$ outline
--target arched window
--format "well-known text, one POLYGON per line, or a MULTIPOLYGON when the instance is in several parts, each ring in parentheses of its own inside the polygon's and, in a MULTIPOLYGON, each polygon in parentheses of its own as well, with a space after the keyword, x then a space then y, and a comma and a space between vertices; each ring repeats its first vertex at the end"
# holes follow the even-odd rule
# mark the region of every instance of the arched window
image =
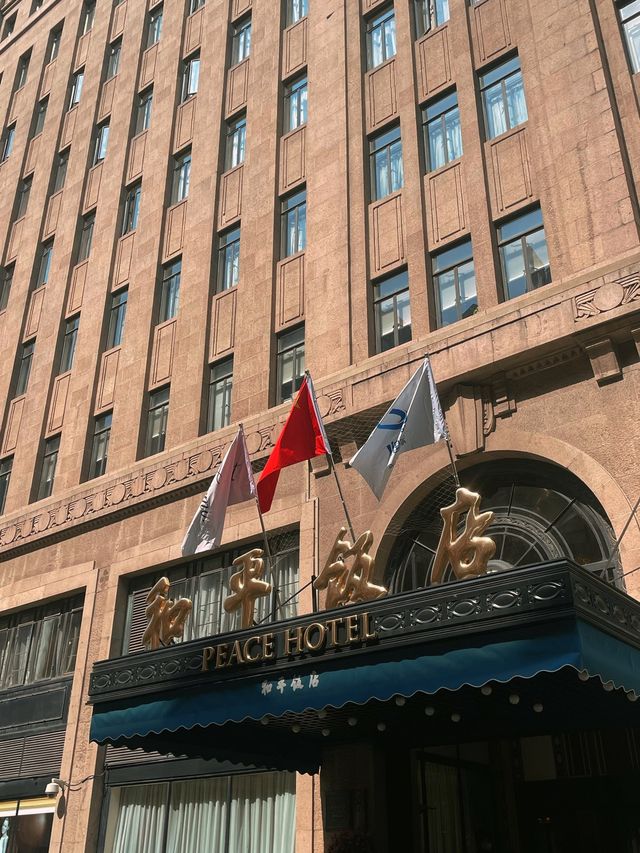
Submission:
MULTIPOLYGON (((482 495, 481 509, 494 511, 495 517, 485 534, 496 542, 496 552, 489 564, 488 572, 506 571, 557 559, 566 558, 594 572, 610 583, 615 583, 619 575, 617 555, 611 556, 615 541, 611 526, 602 508, 594 496, 573 474, 552 464, 529 460, 502 460, 480 464, 462 472, 460 476, 462 485, 482 495)), ((455 500, 455 486, 450 479, 434 489, 401 524, 392 525, 389 532, 397 535, 387 565, 385 579, 391 592, 401 592, 430 585, 432 564, 442 528, 440 509, 455 500)), ((443 581, 456 579, 447 573, 443 581)))

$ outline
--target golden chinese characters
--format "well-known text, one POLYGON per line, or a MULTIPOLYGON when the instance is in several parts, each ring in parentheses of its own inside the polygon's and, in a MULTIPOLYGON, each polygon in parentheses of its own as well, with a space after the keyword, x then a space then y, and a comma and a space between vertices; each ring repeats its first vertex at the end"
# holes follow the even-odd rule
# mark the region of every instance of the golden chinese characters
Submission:
POLYGON ((450 565, 457 579, 464 579, 478 576, 486 572, 488 562, 495 552, 496 546, 492 538, 480 536, 493 521, 494 513, 490 511, 479 513, 480 495, 459 487, 456 492, 456 501, 451 506, 441 509, 444 525, 434 561, 431 580, 433 584, 441 582, 446 568, 450 565), (466 516, 463 530, 458 534, 458 528, 461 516, 466 511, 466 516))
POLYGON ((322 590, 327 589, 326 609, 331 609, 336 607, 379 598, 387 594, 386 587, 375 585, 371 582, 375 568, 374 558, 368 553, 373 544, 373 534, 369 531, 364 532, 352 545, 346 538, 347 529, 343 526, 337 536, 324 568, 314 582, 314 588, 322 590))
POLYGON ((143 645, 150 650, 155 650, 162 646, 172 645, 174 639, 180 638, 183 634, 185 621, 192 609, 192 603, 189 599, 181 598, 175 601, 168 598, 170 583, 167 577, 162 577, 149 592, 146 600, 147 606, 145 612, 147 620, 147 626, 142 639, 143 645))
POLYGON ((263 554, 263 549, 256 548, 232 561, 234 566, 242 566, 241 570, 232 575, 229 582, 231 593, 224 601, 224 608, 226 612, 232 612, 241 606, 241 628, 248 628, 253 624, 256 598, 270 594, 272 589, 271 585, 262 579, 264 568, 264 562, 261 558, 263 554))

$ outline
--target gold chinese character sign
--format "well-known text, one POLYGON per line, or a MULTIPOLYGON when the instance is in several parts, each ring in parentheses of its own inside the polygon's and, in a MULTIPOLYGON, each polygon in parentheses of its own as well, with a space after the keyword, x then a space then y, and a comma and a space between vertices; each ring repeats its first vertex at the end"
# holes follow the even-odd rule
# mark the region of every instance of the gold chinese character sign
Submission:
POLYGON ((224 601, 224 608, 226 612, 232 612, 241 606, 241 628, 252 627, 254 620, 254 611, 257 598, 271 593, 272 585, 262 579, 264 570, 263 549, 255 548, 245 554, 240 556, 233 561, 233 565, 242 567, 239 571, 232 575, 229 582, 231 593, 224 601))
POLYGON ((314 582, 314 588, 321 590, 327 589, 326 609, 332 609, 336 607, 379 598, 387 595, 387 588, 372 583, 375 566, 375 559, 368 553, 373 544, 373 535, 370 530, 365 532, 352 544, 346 539, 347 529, 343 526, 337 536, 324 568, 314 582))
POLYGON ((495 543, 491 538, 481 535, 493 521, 494 512, 479 512, 481 496, 464 488, 457 488, 455 503, 440 510, 444 524, 432 568, 431 583, 441 583, 446 568, 450 565, 457 579, 467 579, 486 573, 489 560, 493 557, 496 549, 495 543), (466 512, 464 528, 458 533, 461 517, 466 512))
POLYGON ((174 640, 183 636, 185 622, 192 609, 192 603, 189 599, 180 598, 175 601, 168 598, 170 583, 167 577, 163 577, 156 583, 147 596, 145 613, 147 620, 147 626, 142 639, 143 645, 150 650, 155 650, 163 646, 171 645, 174 640))

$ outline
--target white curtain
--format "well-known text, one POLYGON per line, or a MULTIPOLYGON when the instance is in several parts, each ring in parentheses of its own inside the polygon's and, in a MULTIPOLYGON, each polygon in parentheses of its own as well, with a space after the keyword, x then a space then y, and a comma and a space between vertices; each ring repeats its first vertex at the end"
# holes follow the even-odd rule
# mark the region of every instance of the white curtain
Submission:
POLYGON ((118 814, 112 853, 162 853, 167 791, 167 784, 136 786, 121 789, 118 814))
POLYGON ((229 828, 229 842, 228 853, 294 853, 295 845, 295 775, 291 773, 266 773, 262 774, 234 777, 229 828))
POLYGON ((224 850, 228 805, 227 801, 228 781, 226 776, 173 783, 171 795, 166 853, 211 853, 224 850))
POLYGON ((462 853, 462 830, 458 790, 458 768, 428 762, 425 767, 427 794, 426 806, 428 815, 427 819, 430 853, 462 853))

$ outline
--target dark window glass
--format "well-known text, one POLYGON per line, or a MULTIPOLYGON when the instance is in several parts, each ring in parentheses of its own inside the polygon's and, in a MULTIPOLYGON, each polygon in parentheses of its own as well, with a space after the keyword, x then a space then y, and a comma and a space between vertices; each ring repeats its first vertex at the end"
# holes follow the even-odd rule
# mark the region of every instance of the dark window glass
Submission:
POLYGON ((122 236, 136 229, 138 222, 141 194, 141 184, 138 184, 128 190, 125 197, 122 227, 122 236))
POLYGON ((308 88, 306 75, 289 83, 285 88, 285 132, 288 132, 306 123, 307 121, 307 106, 308 102, 307 93, 308 88))
POLYGON ((38 11, 43 6, 44 0, 33 0, 32 6, 31 9, 31 14, 33 14, 38 11))
POLYGON ((300 388, 304 375, 305 363, 304 324, 292 330, 281 333, 278 337, 277 348, 277 397, 276 401, 278 404, 293 397, 294 393, 300 388))
POLYGON ((8 302, 12 284, 14 269, 13 265, 6 268, 0 271, 0 311, 4 311, 6 309, 8 302))
POLYGON ((308 14, 308 0, 287 0, 287 27, 299 21, 308 14))
POLYGON ((49 279, 53 249, 53 241, 43 244, 40 251, 40 255, 37 278, 36 279, 36 288, 46 284, 49 279))
POLYGON ((237 286, 239 280, 240 252, 240 228, 236 228, 220 236, 219 240, 218 259, 218 268, 217 291, 221 292, 237 286))
POLYGON ((199 82, 200 62, 199 53, 197 55, 187 60, 183 63, 182 84, 181 101, 184 102, 193 95, 197 94, 199 82))
POLYGON ((415 9, 416 27, 418 37, 449 20, 450 15, 449 8, 449 0, 414 0, 415 9))
POLYGON ((50 496, 53 490, 58 455, 60 443, 60 436, 56 436, 45 441, 40 482, 37 496, 37 500, 41 500, 50 496))
POLYGON ((282 257, 287 257, 305 249, 306 245, 306 191, 304 190, 289 197, 282 202, 281 227, 282 257))
POLYGON ((52 31, 50 39, 47 57, 47 62, 51 62, 57 58, 61 41, 62 31, 62 26, 52 31))
POLYGON ((403 171, 402 144, 400 134, 400 128, 396 127, 377 136, 370 141, 370 159, 372 190, 372 200, 378 200, 402 188, 403 184, 403 171))
POLYGON ((107 62, 106 77, 106 81, 117 75, 119 68, 122 41, 120 39, 109 46, 107 62))
POLYGON ((150 47, 157 43, 160 39, 162 27, 163 11, 161 7, 155 9, 150 13, 149 17, 147 39, 147 47, 150 47))
POLYGON ((16 13, 9 18, 5 22, 2 38, 4 39, 12 35, 14 31, 17 15, 16 13))
POLYGON ((148 129, 150 125, 153 97, 153 92, 151 88, 139 95, 136 119, 136 126, 135 130, 136 134, 140 133, 148 129))
POLYGON ((475 276, 471 241, 467 240, 453 248, 440 253, 433 258, 433 274, 439 326, 444 326, 477 313, 477 300, 475 276))
POLYGON ((19 188, 17 209, 16 212, 16 219, 20 219, 26 214, 32 185, 32 178, 30 177, 22 181, 19 188))
POLYGON ((145 449, 145 455, 149 456, 163 451, 165 447, 166 433, 169 403, 169 385, 167 387, 150 394, 147 431, 145 449))
POLYGON ((111 349, 121 344, 124 330, 128 296, 128 291, 125 289, 111 296, 111 300, 109 312, 109 321, 106 346, 107 350, 111 349))
POLYGON ((0 461, 0 515, 4 513, 6 498, 10 482, 11 473, 12 469, 13 457, 11 457, 0 461))
POLYGON ((69 104, 69 109, 71 109, 79 103, 82 92, 84 80, 84 71, 79 71, 73 75, 71 85, 69 104))
POLYGON ((163 274, 160 305, 159 322, 161 323, 173 318, 177 315, 178 308, 181 276, 181 260, 177 260, 163 268, 163 274))
POLYGON ((94 230, 95 220, 95 214, 90 214, 82 218, 82 222, 77 262, 80 263, 86 260, 90 255, 94 230))
POLYGON ((192 14, 204 5, 204 0, 189 0, 189 14, 192 14))
POLYGON ((89 473, 89 479, 101 476, 106 473, 112 416, 111 412, 95 419, 89 473))
POLYGON ((210 367, 207 431, 211 432, 228 426, 231 419, 231 401, 233 378, 233 359, 227 359, 210 367))
POLYGON ((15 125, 5 128, 4 137, 2 143, 2 149, 1 160, 2 162, 6 161, 12 152, 15 139, 15 125))
POLYGON ((504 289, 506 299, 514 298, 551 282, 551 275, 545 234, 540 207, 535 208, 502 224, 498 229, 498 238, 504 289))
POLYGON ((374 308, 376 331, 376 352, 383 352, 411 340, 411 318, 408 279, 408 271, 404 271, 374 285, 374 308))
POLYGON ((23 87, 27 81, 30 59, 30 55, 27 55, 20 58, 18 66, 15 85, 15 89, 17 90, 23 87))
POLYGON ((640 0, 631 0, 631 2, 627 2, 620 4, 619 11, 628 52, 633 72, 637 74, 640 70, 640 0))
POLYGON ((93 150, 92 165, 95 165, 105 159, 107 151, 110 125, 106 123, 101 125, 97 128, 94 143, 93 150))
POLYGON ((251 18, 248 18, 234 25, 233 29, 232 44, 232 64, 236 64, 249 57, 251 46, 251 18))
POLYGON ((79 325, 79 316, 68 320, 65 323, 62 349, 59 370, 59 375, 71 370, 73 366, 79 325))
POLYGON ((480 84, 488 139, 492 139, 526 121, 528 117, 524 88, 519 58, 514 57, 480 76, 480 84))
POLYGON ((57 192, 63 188, 65 183, 68 163, 68 150, 58 155, 55 169, 56 169, 54 178, 53 193, 57 192))
POLYGON ((174 163, 171 198, 171 203, 175 204, 187 198, 189 192, 191 164, 191 153, 188 152, 174 158, 174 163))
POLYGON ((245 158, 246 132, 246 117, 242 116, 227 123, 226 142, 225 169, 231 169, 243 163, 245 158))
POLYGON ((23 345, 21 350, 16 387, 15 396, 20 396, 26 393, 28 385, 35 345, 34 340, 23 345))
POLYGON ((394 56, 396 52, 396 34, 395 15, 392 7, 376 15, 368 21, 366 35, 368 68, 373 69, 394 56))
POLYGON ((81 34, 84 35, 92 29, 95 15, 95 0, 89 0, 85 3, 83 12, 81 34))
POLYGON ((40 135, 44 128, 48 104, 48 97, 38 102, 36 110, 36 114, 34 130, 34 136, 40 135))

